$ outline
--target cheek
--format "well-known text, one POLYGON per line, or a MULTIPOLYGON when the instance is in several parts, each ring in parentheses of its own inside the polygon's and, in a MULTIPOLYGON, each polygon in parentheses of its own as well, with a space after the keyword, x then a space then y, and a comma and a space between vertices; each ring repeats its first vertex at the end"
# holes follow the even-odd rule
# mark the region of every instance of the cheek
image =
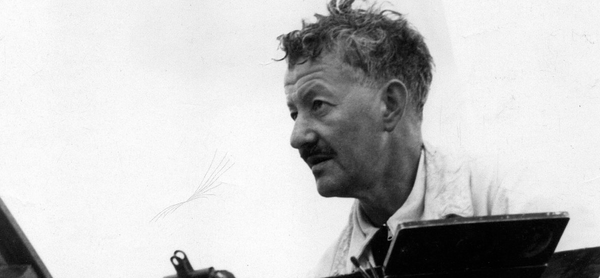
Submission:
POLYGON ((379 154, 379 142, 378 133, 372 128, 372 124, 368 123, 353 123, 340 131, 338 138, 334 143, 338 148, 338 153, 347 167, 358 167, 362 168, 373 163, 377 158, 379 154))
POLYGON ((375 122, 364 118, 353 126, 351 138, 348 143, 352 149, 352 153, 356 167, 358 167, 362 170, 375 164, 380 157, 381 153, 380 152, 381 142, 379 133, 375 122))
POLYGON ((370 110, 366 107, 354 107, 351 113, 349 113, 343 117, 344 120, 340 122, 338 126, 341 131, 347 133, 347 136, 356 138, 358 139, 362 137, 369 137, 375 135, 378 129, 378 127, 382 125, 378 123, 376 115, 370 110))
POLYGON ((340 113, 336 115, 332 118, 328 129, 331 136, 326 139, 337 152, 341 159, 344 167, 357 167, 364 168, 365 163, 372 163, 374 158, 378 153, 380 138, 380 127, 382 124, 377 121, 377 116, 372 107, 367 106, 359 104, 339 111, 340 113))

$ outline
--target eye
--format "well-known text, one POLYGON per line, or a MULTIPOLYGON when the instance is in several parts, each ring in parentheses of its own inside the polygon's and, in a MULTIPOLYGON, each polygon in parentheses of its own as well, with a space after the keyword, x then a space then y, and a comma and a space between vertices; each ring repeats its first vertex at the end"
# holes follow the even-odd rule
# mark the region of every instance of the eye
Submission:
POLYGON ((323 101, 319 100, 314 100, 312 106, 312 110, 315 111, 321 109, 325 103, 323 101))
POLYGON ((291 112, 290 114, 291 118, 295 121, 297 117, 298 113, 299 112, 291 112))

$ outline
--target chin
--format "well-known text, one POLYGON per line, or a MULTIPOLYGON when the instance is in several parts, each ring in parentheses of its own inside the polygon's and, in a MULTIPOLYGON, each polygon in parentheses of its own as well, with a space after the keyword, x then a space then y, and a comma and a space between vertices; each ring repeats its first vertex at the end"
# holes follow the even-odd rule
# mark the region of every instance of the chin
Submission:
POLYGON ((323 180, 317 180, 317 190, 319 194, 323 197, 329 198, 330 197, 349 197, 345 189, 346 187, 341 184, 342 183, 323 180))
POLYGON ((323 197, 329 198, 332 197, 340 197, 332 191, 322 190, 318 189, 318 193, 323 197))

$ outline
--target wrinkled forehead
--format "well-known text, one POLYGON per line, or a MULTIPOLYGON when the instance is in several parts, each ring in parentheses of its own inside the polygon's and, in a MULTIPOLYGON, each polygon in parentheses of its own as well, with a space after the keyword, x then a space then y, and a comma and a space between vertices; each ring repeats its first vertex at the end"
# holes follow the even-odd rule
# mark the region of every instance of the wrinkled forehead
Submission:
POLYGON ((362 70, 353 68, 353 67, 342 62, 338 56, 333 54, 327 54, 315 59, 309 59, 297 64, 289 66, 284 77, 284 86, 287 94, 290 90, 294 91, 308 81, 314 79, 322 79, 334 82, 362 82, 365 76, 362 70))
POLYGON ((301 64, 297 64, 287 68, 284 78, 284 86, 286 89, 291 87, 295 87, 299 85, 304 81, 311 78, 319 75, 323 75, 327 74, 330 70, 327 65, 318 62, 312 61, 308 61, 301 64))

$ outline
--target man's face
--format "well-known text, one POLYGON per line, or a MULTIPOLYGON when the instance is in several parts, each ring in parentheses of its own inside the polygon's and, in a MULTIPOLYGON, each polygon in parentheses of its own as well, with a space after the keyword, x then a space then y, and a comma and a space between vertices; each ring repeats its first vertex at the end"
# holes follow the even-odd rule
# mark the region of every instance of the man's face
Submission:
POLYGON ((291 145, 300 151, 301 156, 311 169, 316 181, 318 192, 324 197, 358 197, 361 191, 367 191, 373 178, 382 175, 380 156, 382 152, 382 139, 383 123, 381 118, 382 102, 376 89, 362 85, 357 77, 357 73, 342 65, 334 54, 326 54, 319 60, 296 65, 285 73, 285 89, 289 110, 295 122, 291 137, 291 145))

